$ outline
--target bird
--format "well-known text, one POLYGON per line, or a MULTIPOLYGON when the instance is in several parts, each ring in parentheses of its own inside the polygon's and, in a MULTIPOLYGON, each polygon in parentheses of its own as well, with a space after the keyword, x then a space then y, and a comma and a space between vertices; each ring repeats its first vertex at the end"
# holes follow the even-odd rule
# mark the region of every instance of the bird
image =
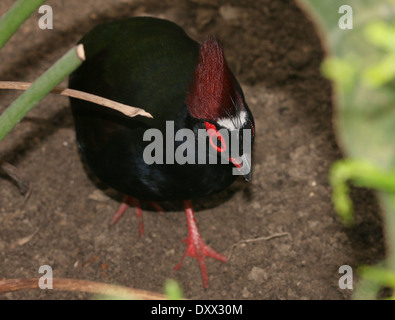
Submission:
POLYGON ((204 288, 208 288, 209 282, 206 264, 207 256, 226 263, 228 258, 205 244, 198 231, 192 200, 206 197, 226 189, 241 175, 248 181, 252 179, 251 160, 251 147, 255 138, 255 124, 253 116, 246 102, 242 88, 227 63, 222 45, 216 36, 210 35, 201 43, 194 40, 177 24, 168 20, 150 17, 133 17, 98 24, 78 42, 84 45, 87 60, 69 76, 69 88, 94 94, 132 106, 142 108, 151 114, 152 118, 139 116, 131 118, 115 110, 74 98, 69 99, 75 126, 77 145, 83 160, 92 173, 108 185, 126 196, 112 220, 114 224, 129 206, 134 206, 139 217, 140 237, 143 231, 141 201, 148 201, 159 211, 163 211, 157 201, 183 201, 189 234, 186 239, 187 248, 175 270, 180 267, 185 257, 189 256, 197 259, 204 288), (146 151, 153 142, 145 137, 148 132, 161 133, 165 138, 155 143, 164 150, 155 150, 158 154, 162 152, 164 160, 148 164, 146 151), (183 130, 187 133, 182 138, 169 136, 169 126, 176 132, 183 130), (173 159, 184 156, 187 151, 197 152, 182 163, 173 159), (226 137, 236 133, 239 139, 234 143, 226 137), (202 142, 199 132, 207 133, 207 139, 202 142), (197 161, 199 154, 204 161, 197 161), (204 145, 203 154, 200 148, 204 145))

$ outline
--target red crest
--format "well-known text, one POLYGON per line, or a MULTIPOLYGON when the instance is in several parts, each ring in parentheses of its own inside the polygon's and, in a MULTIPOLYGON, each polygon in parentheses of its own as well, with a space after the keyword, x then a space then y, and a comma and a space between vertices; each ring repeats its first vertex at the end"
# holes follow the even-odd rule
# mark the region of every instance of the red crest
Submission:
POLYGON ((236 106, 242 106, 243 102, 241 96, 237 91, 235 87, 233 77, 225 59, 222 46, 214 36, 209 36, 206 40, 200 47, 198 63, 194 75, 193 79, 187 94, 186 103, 192 116, 199 119, 216 120, 222 118, 235 116, 237 111, 236 106))

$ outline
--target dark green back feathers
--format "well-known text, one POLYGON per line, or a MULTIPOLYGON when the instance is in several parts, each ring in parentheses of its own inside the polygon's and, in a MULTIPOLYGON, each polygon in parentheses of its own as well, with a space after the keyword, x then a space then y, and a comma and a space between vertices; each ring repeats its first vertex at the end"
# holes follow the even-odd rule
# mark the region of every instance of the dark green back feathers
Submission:
MULTIPOLYGON (((84 63, 70 78, 70 88, 77 82, 79 89, 130 105, 142 108, 151 113, 156 120, 174 120, 185 107, 185 96, 192 78, 198 57, 199 44, 187 36, 183 29, 169 21, 145 17, 137 18, 102 24, 96 27, 79 41, 84 44, 87 59, 84 63), (184 59, 179 59, 180 55, 184 59)), ((149 120, 152 127, 156 121, 149 120)), ((149 119, 138 118, 144 122, 149 119)))

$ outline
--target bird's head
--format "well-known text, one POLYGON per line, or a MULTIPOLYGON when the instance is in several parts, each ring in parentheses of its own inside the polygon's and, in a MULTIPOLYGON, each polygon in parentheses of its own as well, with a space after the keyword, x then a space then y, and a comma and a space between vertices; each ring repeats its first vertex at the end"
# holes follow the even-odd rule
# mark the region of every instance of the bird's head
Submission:
POLYGON ((186 102, 190 115, 196 122, 196 127, 205 128, 210 139, 209 147, 216 152, 220 158, 226 157, 228 162, 232 163, 237 170, 233 170, 244 176, 247 181, 251 181, 251 148, 253 143, 255 132, 255 126, 253 117, 245 101, 241 87, 230 70, 225 59, 223 49, 219 41, 214 36, 210 36, 200 46, 198 62, 190 85, 187 93, 186 102), (237 137, 237 142, 235 143, 233 137, 237 137), (245 149, 246 145, 251 147, 245 149), (223 133, 228 133, 225 137, 223 133), (227 135, 230 139, 225 139, 227 135))

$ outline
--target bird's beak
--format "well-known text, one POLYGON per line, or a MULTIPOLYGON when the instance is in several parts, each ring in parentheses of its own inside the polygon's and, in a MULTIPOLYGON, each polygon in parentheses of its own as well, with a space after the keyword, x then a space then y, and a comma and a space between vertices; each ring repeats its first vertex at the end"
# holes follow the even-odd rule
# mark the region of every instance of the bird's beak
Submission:
POLYGON ((251 159, 251 155, 247 153, 246 153, 242 155, 243 156, 233 158, 229 158, 229 159, 236 168, 233 169, 233 174, 236 175, 243 175, 243 176, 248 183, 252 180, 251 159))

